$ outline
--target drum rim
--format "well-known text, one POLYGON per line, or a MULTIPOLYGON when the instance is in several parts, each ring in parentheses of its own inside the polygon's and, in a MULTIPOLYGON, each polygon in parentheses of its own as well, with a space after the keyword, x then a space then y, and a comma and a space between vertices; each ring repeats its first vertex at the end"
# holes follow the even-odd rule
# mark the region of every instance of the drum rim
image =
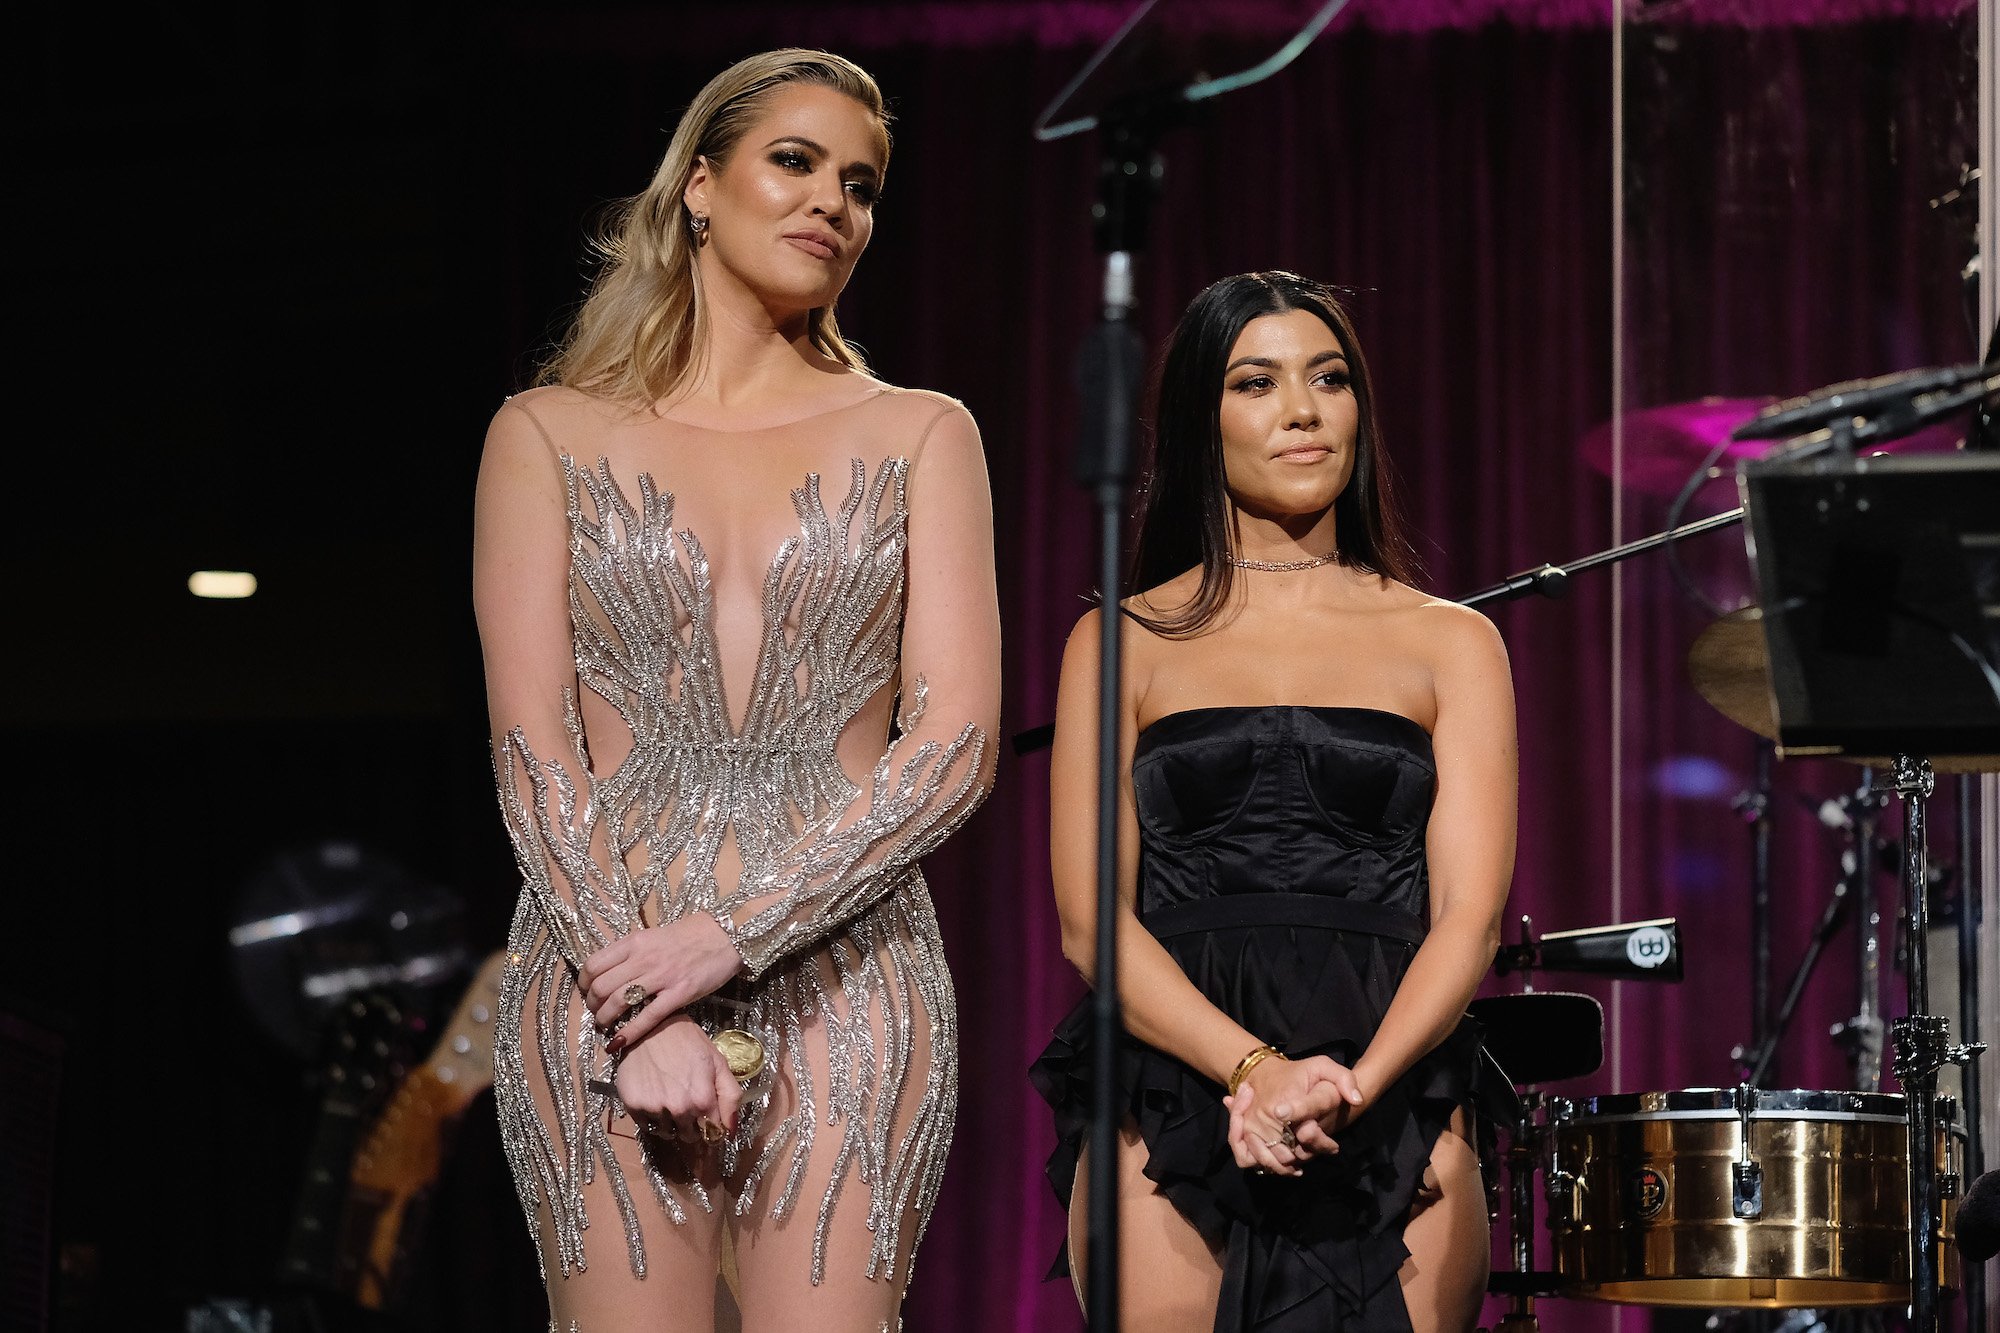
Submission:
MULTIPOLYGON (((1736 1088, 1687 1088, 1672 1090, 1609 1094, 1559 1099, 1558 1113, 1570 1121, 1610 1118, 1630 1119, 1675 1113, 1712 1112, 1719 1118, 1737 1116, 1736 1088)), ((1905 1098, 1900 1094, 1795 1088, 1755 1090, 1752 1119, 1782 1117, 1791 1113, 1905 1119, 1905 1098)))

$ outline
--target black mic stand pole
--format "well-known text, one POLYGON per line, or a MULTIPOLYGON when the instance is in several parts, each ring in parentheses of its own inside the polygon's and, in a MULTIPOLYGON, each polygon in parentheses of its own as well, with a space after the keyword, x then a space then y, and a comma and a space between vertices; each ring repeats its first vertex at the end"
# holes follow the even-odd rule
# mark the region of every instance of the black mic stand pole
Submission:
POLYGON ((1078 460, 1078 480, 1093 491, 1099 515, 1100 654, 1097 805, 1096 926, 1091 1030, 1093 1105, 1089 1146, 1086 1311, 1090 1333, 1119 1333, 1117 1155, 1120 1115, 1115 1082, 1123 1033, 1117 971, 1118 856, 1122 690, 1120 593, 1123 585, 1122 536, 1134 466, 1134 408, 1142 374, 1143 345, 1129 322, 1134 306, 1133 268, 1144 243, 1149 211, 1163 170, 1153 142, 1165 119, 1158 104, 1133 106, 1101 116, 1099 194, 1093 213, 1096 247, 1105 257, 1101 320, 1082 346, 1077 368, 1084 426, 1078 460))
POLYGON ((1522 599, 1534 594, 1557 599, 1565 595, 1570 575, 1605 565, 1614 564, 1681 539, 1734 525, 1744 520, 1744 510, 1740 507, 1577 559, 1564 566, 1545 564, 1512 576, 1498 584, 1457 599, 1460 605, 1478 606, 1488 602, 1502 602, 1522 599))
MULTIPOLYGON (((1842 391, 1842 385, 1769 410, 1731 433, 1736 440, 1803 436, 1774 451, 1767 460, 1804 461, 1825 455, 1853 458, 1857 447, 1893 440, 1929 423, 1955 415, 2000 394, 2000 361, 1980 365, 1910 372, 1842 391)), ((1457 600, 1469 607, 1539 595, 1554 598, 1564 596, 1570 576, 1594 567, 1613 564, 1680 539, 1743 522, 1746 513, 1741 507, 1577 559, 1566 566, 1541 565, 1457 600)))

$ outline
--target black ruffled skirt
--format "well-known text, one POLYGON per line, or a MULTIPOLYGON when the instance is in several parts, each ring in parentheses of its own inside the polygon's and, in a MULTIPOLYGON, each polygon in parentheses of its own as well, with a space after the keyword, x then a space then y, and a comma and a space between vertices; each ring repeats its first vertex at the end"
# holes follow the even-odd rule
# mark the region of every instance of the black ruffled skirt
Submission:
MULTIPOLYGON (((1480 1110, 1481 1160, 1492 1163, 1491 1122, 1508 1114, 1513 1090, 1483 1056, 1477 1024, 1468 1017, 1338 1137, 1340 1153, 1309 1162, 1301 1179, 1256 1176, 1237 1166, 1228 1146, 1224 1088, 1171 1057, 1128 1037, 1117 1064, 1118 1102, 1148 1147, 1146 1174, 1226 1259, 1216 1333, 1322 1333, 1330 1329, 1406 1333, 1411 1327, 1396 1275, 1408 1254, 1401 1235, 1435 1143, 1461 1105, 1480 1110)), ((1323 1054, 1351 1067, 1366 1049, 1423 934, 1424 924, 1403 911, 1307 894, 1258 894, 1203 900, 1147 914, 1144 923, 1210 1001, 1294 1059, 1323 1054)), ((1092 1107, 1089 998, 1064 1018, 1030 1076, 1054 1114, 1059 1143, 1048 1164, 1048 1179, 1067 1207, 1092 1107)))

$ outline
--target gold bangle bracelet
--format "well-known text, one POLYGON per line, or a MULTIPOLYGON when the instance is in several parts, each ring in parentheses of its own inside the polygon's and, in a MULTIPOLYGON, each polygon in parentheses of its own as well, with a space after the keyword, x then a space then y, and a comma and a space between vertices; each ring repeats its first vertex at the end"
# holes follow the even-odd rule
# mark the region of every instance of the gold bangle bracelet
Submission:
POLYGON ((740 1082, 750 1082, 762 1071, 766 1057, 764 1043, 753 1034, 737 1029, 728 1029, 717 1032, 710 1040, 724 1059, 732 1075, 740 1082))
POLYGON ((1228 1093, 1233 1098, 1238 1092, 1242 1083, 1255 1068, 1266 1059, 1274 1057, 1280 1060, 1286 1059, 1282 1052, 1267 1044, 1260 1044, 1249 1052, 1238 1062, 1228 1080, 1228 1093))

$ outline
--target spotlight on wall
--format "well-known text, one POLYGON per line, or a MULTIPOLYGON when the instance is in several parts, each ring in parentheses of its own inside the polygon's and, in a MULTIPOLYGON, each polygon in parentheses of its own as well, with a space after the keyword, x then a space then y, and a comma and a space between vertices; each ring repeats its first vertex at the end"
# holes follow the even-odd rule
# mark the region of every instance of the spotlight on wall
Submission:
POLYGON ((257 578, 249 572, 218 570, 198 570, 188 577, 188 590, 197 597, 216 599, 240 599, 252 596, 257 590, 257 578))

